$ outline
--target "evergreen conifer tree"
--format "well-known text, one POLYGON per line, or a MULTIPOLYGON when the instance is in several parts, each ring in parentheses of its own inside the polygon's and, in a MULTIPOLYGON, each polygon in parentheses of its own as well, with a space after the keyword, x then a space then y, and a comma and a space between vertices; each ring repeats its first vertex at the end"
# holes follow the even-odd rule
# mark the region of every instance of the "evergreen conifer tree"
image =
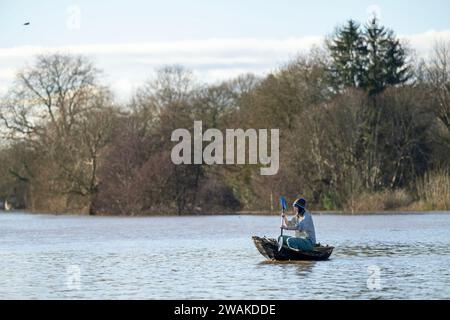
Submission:
POLYGON ((349 20, 346 25, 337 29, 333 37, 328 42, 328 48, 330 51, 333 62, 331 69, 331 76, 333 85, 339 90, 348 87, 359 87, 363 85, 363 79, 365 59, 365 54, 366 50, 359 23, 353 20, 349 20))
POLYGON ((332 62, 330 67, 331 83, 338 91, 350 87, 362 88, 368 92, 370 96, 376 95, 382 92, 386 87, 398 85, 406 82, 410 77, 409 68, 406 59, 406 52, 399 40, 392 30, 380 25, 377 18, 373 17, 364 27, 362 31, 359 24, 353 20, 349 20, 346 25, 337 29, 334 35, 327 42, 327 46, 329 50, 332 62))
POLYGON ((377 18, 375 17, 365 26, 364 35, 366 46, 367 60, 366 72, 365 76, 364 87, 369 93, 369 95, 375 95, 382 92, 387 86, 393 86, 404 83, 409 79, 409 69, 407 65, 405 51, 400 42, 395 36, 392 30, 386 28, 380 25, 377 18))

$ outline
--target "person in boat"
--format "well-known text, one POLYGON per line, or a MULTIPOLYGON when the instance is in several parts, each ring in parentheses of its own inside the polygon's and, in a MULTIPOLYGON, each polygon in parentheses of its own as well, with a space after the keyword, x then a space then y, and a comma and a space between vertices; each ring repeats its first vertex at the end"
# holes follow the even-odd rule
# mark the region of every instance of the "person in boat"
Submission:
POLYGON ((294 216, 291 220, 288 220, 285 214, 282 215, 284 224, 282 228, 286 230, 295 230, 295 237, 283 236, 283 243, 289 247, 301 250, 309 251, 313 250, 316 243, 315 229, 311 213, 306 209, 306 200, 302 198, 296 199, 293 204, 294 216))

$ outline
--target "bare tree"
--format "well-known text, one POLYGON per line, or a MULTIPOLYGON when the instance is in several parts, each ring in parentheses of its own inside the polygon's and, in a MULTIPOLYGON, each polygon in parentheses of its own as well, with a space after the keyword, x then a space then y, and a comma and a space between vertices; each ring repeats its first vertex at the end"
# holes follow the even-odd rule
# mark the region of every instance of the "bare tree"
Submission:
MULTIPOLYGON (((54 195, 59 195, 69 201, 75 195, 81 198, 80 205, 89 207, 90 200, 96 189, 98 163, 101 150, 106 145, 114 113, 109 91, 98 83, 99 71, 86 59, 80 56, 55 55, 38 56, 34 65, 19 72, 13 87, 3 101, 0 118, 7 129, 7 136, 14 141, 22 141, 31 148, 45 166, 45 170, 37 170, 36 175, 43 174, 40 189, 46 189, 54 195)), ((40 180, 37 176, 33 180, 40 180)), ((30 184, 34 184, 30 177, 30 184)))
POLYGON ((437 101, 437 108, 435 112, 438 118, 450 133, 450 43, 440 42, 435 44, 433 56, 427 70, 428 79, 432 87, 433 92, 437 101))

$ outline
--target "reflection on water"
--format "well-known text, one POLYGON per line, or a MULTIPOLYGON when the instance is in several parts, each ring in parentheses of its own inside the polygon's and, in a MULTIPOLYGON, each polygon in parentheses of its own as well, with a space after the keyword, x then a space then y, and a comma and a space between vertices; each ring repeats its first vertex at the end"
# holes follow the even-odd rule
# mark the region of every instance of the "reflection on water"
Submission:
POLYGON ((258 263, 259 266, 268 266, 273 269, 275 265, 276 266, 280 268, 280 270, 284 271, 288 270, 292 270, 292 266, 295 266, 295 269, 298 275, 306 275, 311 272, 312 272, 314 265, 319 262, 313 261, 270 261, 266 260, 258 263))
POLYGON ((56 299, 97 298, 116 299, 121 298, 184 299, 423 299, 450 298, 450 214, 351 216, 320 215, 315 217, 317 235, 320 243, 336 246, 330 260, 314 262, 272 262, 264 260, 252 243, 251 235, 277 237, 279 217, 235 216, 180 217, 152 217, 140 218, 33 215, 16 213, 1 213, 0 218, 0 298, 56 299))

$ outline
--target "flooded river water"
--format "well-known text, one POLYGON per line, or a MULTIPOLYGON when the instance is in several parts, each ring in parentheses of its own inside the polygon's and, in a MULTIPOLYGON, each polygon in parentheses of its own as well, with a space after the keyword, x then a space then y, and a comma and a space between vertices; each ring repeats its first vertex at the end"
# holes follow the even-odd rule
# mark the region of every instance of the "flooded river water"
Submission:
POLYGON ((279 216, 211 216, 189 217, 96 217, 43 215, 20 213, 0 213, 0 299, 177 299, 431 299, 450 299, 450 213, 436 213, 393 215, 314 215, 318 242, 336 247, 329 261, 292 263, 267 263, 255 248, 251 239, 252 235, 275 237, 279 234, 279 216))

